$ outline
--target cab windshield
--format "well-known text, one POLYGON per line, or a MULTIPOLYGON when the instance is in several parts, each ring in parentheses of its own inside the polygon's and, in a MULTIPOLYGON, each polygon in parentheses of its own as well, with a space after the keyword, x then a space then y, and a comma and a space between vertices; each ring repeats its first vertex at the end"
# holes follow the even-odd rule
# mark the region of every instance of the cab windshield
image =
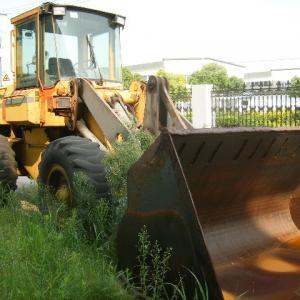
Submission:
POLYGON ((45 16, 44 29, 44 79, 45 85, 49 85, 54 84, 56 80, 65 78, 82 77, 96 80, 113 81, 122 82, 122 75, 120 53, 120 35, 119 37, 120 28, 111 22, 110 18, 103 15, 91 12, 80 10, 66 9, 65 16, 45 16))

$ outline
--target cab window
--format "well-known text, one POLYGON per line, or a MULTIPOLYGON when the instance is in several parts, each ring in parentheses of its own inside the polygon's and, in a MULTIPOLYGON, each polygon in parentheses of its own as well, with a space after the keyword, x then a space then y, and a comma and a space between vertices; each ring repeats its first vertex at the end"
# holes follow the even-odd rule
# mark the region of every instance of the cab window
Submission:
POLYGON ((16 25, 16 68, 17 88, 21 88, 32 87, 37 86, 37 71, 36 38, 36 23, 35 19, 24 22, 24 23, 16 25))

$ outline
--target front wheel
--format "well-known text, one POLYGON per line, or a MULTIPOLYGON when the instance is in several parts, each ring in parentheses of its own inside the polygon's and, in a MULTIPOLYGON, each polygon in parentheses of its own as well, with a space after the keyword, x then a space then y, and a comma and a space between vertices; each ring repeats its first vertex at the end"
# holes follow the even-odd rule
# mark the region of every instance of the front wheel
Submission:
POLYGON ((56 140, 49 144, 43 153, 39 168, 39 182, 48 187, 53 191, 57 199, 63 202, 68 208, 76 207, 76 203, 74 195, 75 191, 74 183, 73 181, 75 173, 83 173, 87 178, 90 184, 94 187, 96 194, 99 198, 104 198, 108 196, 109 192, 109 188, 107 182, 105 169, 102 163, 104 152, 100 150, 98 144, 90 141, 89 139, 76 136, 68 136, 56 140))
POLYGON ((17 164, 15 158, 15 154, 9 142, 8 141, 7 137, 0 135, 0 183, 4 186, 2 187, 7 187, 14 190, 17 188, 16 182, 17 178, 17 164))

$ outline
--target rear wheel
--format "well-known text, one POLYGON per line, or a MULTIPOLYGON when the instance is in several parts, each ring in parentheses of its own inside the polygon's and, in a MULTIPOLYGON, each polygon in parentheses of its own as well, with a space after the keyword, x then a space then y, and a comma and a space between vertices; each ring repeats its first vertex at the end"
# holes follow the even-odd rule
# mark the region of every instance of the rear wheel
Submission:
POLYGON ((9 142, 8 141, 7 137, 0 135, 0 183, 4 186, 14 190, 16 189, 17 173, 17 164, 15 158, 15 154, 9 142))
POLYGON ((93 186, 98 197, 107 197, 109 193, 109 188, 107 183, 105 169, 102 163, 104 152, 100 150, 98 144, 91 142, 89 139, 76 136, 70 136, 58 139, 49 144, 44 152, 43 151, 41 162, 39 166, 39 181, 50 188, 54 193, 57 199, 65 203, 66 207, 76 207, 76 202, 74 196, 75 189, 73 180, 75 173, 83 173, 87 178, 90 184, 93 186))

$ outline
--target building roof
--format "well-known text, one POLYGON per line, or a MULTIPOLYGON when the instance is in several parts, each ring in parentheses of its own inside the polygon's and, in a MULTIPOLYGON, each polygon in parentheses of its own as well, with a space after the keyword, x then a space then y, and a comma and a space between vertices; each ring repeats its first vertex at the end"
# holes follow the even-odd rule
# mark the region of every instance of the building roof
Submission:
POLYGON ((300 70, 300 67, 296 67, 292 68, 285 68, 271 69, 271 71, 285 71, 296 70, 300 70))
POLYGON ((207 57, 188 57, 186 58, 163 58, 163 61, 178 60, 209 60, 217 62, 231 65, 243 68, 246 66, 238 64, 231 62, 226 61, 213 58, 207 57))
POLYGON ((278 59, 260 60, 250 61, 240 62, 246 65, 247 69, 247 73, 250 72, 256 72, 275 71, 292 70, 299 69, 300 67, 300 58, 288 58, 284 59, 278 59))
POLYGON ((202 61, 207 60, 212 61, 217 63, 221 63, 238 67, 243 68, 246 66, 230 62, 212 58, 206 57, 183 57, 181 58, 164 58, 160 61, 156 61, 142 64, 129 65, 125 66, 130 69, 133 72, 137 72, 141 70, 142 69, 155 69, 164 68, 164 62, 167 61, 186 61, 197 60, 199 61, 204 60, 202 61))
POLYGON ((134 71, 138 70, 138 71, 142 68, 163 68, 163 61, 155 61, 157 62, 153 62, 141 64, 129 65, 125 67, 129 68, 131 71, 135 72, 134 71))

